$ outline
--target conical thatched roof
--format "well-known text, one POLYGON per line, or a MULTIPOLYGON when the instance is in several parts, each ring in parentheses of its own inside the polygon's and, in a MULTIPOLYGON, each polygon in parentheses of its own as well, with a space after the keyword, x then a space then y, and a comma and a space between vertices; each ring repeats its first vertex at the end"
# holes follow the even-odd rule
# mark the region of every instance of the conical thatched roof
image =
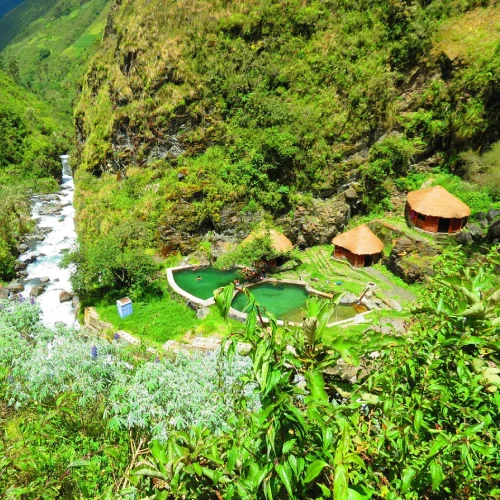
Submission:
POLYGON ((332 241, 333 244, 340 246, 357 255, 371 255, 381 253, 385 244, 365 225, 361 225, 349 231, 336 236, 332 241))
POLYGON ((408 203, 412 209, 421 214, 431 216, 446 218, 461 218, 471 216, 471 210, 467 205, 451 194, 444 188, 440 186, 435 186, 428 188, 422 189, 409 192, 407 196, 408 203))
POLYGON ((273 250, 279 253, 285 253, 292 250, 293 246, 292 242, 284 235, 273 229, 259 229, 253 231, 243 240, 242 244, 248 243, 258 238, 262 238, 268 236, 270 237, 271 243, 273 250))

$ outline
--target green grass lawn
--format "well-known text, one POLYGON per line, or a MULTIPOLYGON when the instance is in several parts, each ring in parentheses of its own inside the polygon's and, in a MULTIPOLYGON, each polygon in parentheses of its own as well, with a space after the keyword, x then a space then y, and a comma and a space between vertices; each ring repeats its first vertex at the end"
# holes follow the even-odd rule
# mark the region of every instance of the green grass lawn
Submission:
POLYGON ((210 336, 214 335, 222 337, 236 330, 242 328, 242 324, 232 320, 224 321, 216 307, 212 305, 209 315, 203 320, 198 320, 194 311, 187 307, 184 303, 177 302, 167 294, 162 299, 154 298, 146 302, 138 302, 133 304, 133 314, 123 319, 119 317, 115 303, 99 304, 95 307, 102 320, 111 323, 117 329, 123 330, 139 338, 150 341, 156 344, 163 344, 169 340, 182 340, 183 336, 188 332, 195 336, 210 336))

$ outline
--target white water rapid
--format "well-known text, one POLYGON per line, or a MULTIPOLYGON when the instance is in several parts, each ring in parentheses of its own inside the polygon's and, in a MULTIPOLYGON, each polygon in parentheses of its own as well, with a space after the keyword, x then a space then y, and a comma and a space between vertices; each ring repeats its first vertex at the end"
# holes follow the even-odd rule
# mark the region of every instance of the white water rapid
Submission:
POLYGON ((50 326, 60 322, 70 325, 77 326, 75 315, 71 301, 60 303, 60 293, 64 291, 71 292, 70 275, 70 269, 63 269, 59 267, 64 249, 70 249, 76 241, 76 236, 74 224, 74 209, 73 204, 74 184, 68 164, 68 156, 64 154, 61 158, 63 166, 62 181, 59 193, 54 195, 43 195, 33 197, 32 216, 37 222, 37 229, 34 236, 27 241, 29 250, 18 258, 21 262, 36 256, 36 261, 29 264, 26 269, 27 275, 23 280, 25 288, 23 296, 28 297, 34 286, 42 286, 47 277, 51 280, 45 285, 45 291, 34 299, 40 306, 42 310, 42 319, 45 324, 50 326), (46 237, 41 241, 42 237, 39 232, 46 237))

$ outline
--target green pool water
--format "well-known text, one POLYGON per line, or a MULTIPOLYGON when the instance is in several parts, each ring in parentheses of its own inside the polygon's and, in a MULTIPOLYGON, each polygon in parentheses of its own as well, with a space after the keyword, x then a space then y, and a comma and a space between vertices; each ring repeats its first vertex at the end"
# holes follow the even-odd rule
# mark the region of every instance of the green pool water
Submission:
POLYGON ((191 268, 175 271, 173 273, 174 280, 178 286, 190 294, 203 300, 206 300, 213 296, 213 291, 218 288, 226 286, 237 278, 242 279, 242 274, 237 270, 223 271, 217 270, 211 267, 206 267, 195 270, 191 268), (201 276, 201 280, 196 279, 201 276))
MULTIPOLYGON (((262 283, 251 287, 250 290, 260 305, 265 306, 268 310, 274 314, 277 319, 286 320, 294 322, 303 322, 305 303, 309 295, 303 286, 284 283, 262 283)), ((331 322, 352 318, 358 313, 367 310, 363 307, 359 308, 352 305, 338 305, 331 318, 331 322)), ((248 302, 244 294, 238 293, 232 301, 232 308, 242 312, 248 302)))
MULTIPOLYGON (((298 322, 302 321, 304 315, 302 310, 309 295, 303 286, 281 283, 262 283, 251 287, 249 289, 260 305, 264 306, 279 319, 298 322)), ((247 303, 246 296, 240 293, 235 296, 232 305, 233 308, 242 312, 247 303)))

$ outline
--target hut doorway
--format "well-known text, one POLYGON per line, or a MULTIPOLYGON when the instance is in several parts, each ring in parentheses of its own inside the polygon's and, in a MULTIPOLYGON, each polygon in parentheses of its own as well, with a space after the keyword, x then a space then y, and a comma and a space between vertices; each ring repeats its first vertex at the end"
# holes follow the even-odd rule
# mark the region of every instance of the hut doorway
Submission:
POLYGON ((443 233, 447 233, 449 232, 450 224, 450 219, 446 218, 441 218, 439 219, 438 228, 438 232, 443 233))
POLYGON ((365 267, 370 266, 373 264, 373 256, 371 255, 365 255, 364 264, 365 267))

